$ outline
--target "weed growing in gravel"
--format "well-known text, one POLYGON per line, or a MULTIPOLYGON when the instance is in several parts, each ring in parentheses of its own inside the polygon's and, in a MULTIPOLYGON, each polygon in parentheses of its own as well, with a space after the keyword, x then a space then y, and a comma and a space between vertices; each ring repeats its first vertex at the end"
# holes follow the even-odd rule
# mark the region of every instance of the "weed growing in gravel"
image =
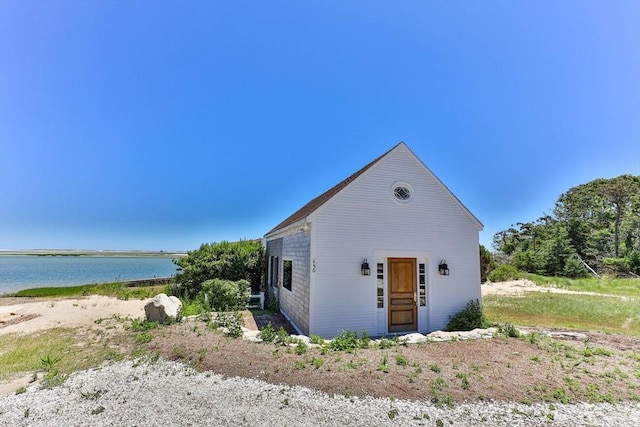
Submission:
POLYGON ((388 411, 387 415, 390 420, 392 420, 396 418, 398 416, 399 412, 397 408, 392 408, 392 409, 388 411))
POLYGON ((105 408, 104 406, 100 406, 91 411, 92 416, 93 415, 96 415, 101 413, 104 412, 105 408))
POLYGON ((429 365, 429 369, 434 372, 437 373, 441 372, 441 369, 439 365, 435 363, 429 365))
POLYGON ((50 388, 62 384, 66 379, 66 375, 59 374, 58 364, 62 359, 62 357, 58 356, 53 357, 49 355, 45 356, 47 357, 41 359, 41 364, 45 370, 46 373, 43 379, 42 386, 46 388, 50 388))
POLYGON ((99 389, 92 392, 81 392, 81 395, 83 399, 88 400, 96 400, 108 391, 106 390, 99 389))

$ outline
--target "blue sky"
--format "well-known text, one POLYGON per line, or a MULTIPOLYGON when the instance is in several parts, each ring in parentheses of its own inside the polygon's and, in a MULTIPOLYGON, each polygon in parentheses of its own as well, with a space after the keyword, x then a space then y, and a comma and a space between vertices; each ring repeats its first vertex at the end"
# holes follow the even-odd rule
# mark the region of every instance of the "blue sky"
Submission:
POLYGON ((551 210, 557 197, 569 188, 597 178, 640 173, 640 1, 462 1, 384 2, 32 1, 0 1, 0 249, 52 248, 190 250, 205 242, 259 237, 295 210, 399 142, 404 141, 485 225, 480 242, 490 247, 493 235, 514 223, 532 221, 551 210))

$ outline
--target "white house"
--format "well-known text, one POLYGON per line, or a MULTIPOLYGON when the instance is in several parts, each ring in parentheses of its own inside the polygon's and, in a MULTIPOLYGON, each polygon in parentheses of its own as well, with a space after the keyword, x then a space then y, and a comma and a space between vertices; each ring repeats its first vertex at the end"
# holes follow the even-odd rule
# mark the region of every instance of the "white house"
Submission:
POLYGON ((312 200, 265 235, 266 252, 268 262, 267 293, 279 299, 281 311, 302 334, 332 337, 345 329, 365 331, 372 336, 396 333, 433 331, 445 327, 450 316, 462 310, 469 301, 481 298, 479 248, 479 232, 484 226, 413 153, 402 141, 390 150, 326 192, 312 200))

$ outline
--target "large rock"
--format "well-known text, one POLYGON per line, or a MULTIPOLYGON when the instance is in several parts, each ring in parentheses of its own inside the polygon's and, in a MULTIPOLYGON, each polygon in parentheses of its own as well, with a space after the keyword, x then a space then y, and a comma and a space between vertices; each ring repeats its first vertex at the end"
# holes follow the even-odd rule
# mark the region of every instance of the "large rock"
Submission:
POLYGON ((168 321, 175 320, 181 310, 182 304, 178 298, 174 296, 168 296, 163 293, 161 293, 150 300, 145 306, 146 321, 148 321, 164 323, 168 321))

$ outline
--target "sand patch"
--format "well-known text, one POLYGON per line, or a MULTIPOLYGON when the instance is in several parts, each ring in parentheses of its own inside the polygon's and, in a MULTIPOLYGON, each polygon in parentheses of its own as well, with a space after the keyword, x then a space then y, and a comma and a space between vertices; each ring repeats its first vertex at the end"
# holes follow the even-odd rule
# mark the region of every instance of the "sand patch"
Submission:
POLYGON ((144 307, 146 300, 120 300, 110 297, 93 295, 85 298, 53 299, 44 301, 30 302, 0 306, 0 334, 17 333, 28 334, 56 327, 91 327, 97 319, 116 316, 136 318, 145 316, 144 307))

